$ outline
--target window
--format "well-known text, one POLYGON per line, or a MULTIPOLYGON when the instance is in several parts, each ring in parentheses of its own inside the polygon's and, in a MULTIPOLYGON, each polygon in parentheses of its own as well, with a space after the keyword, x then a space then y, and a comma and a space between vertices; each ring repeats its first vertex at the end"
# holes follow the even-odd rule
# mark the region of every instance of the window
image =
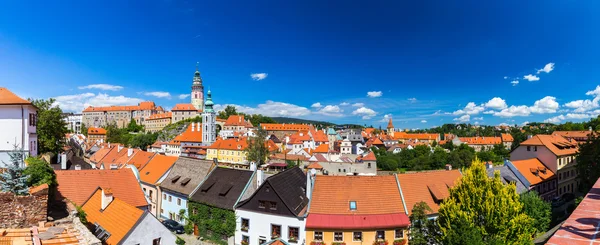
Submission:
POLYGON ((265 243, 266 243, 266 239, 259 239, 259 244, 261 245, 265 243))
POLYGON ((181 206, 179 205, 181 205, 181 200, 179 197, 177 200, 177 205, 181 206))
POLYGON ((299 235, 299 228, 297 227, 288 227, 288 241, 294 243, 296 243, 298 241, 299 235))
POLYGON ((350 210, 354 211, 355 210, 357 209, 357 205, 356 201, 350 201, 350 210))
POLYGON ((169 202, 172 202, 172 196, 169 196, 168 199, 169 202))
POLYGON ((527 151, 531 151, 531 146, 527 146, 527 151))
POLYGON ((241 218, 241 229, 242 231, 246 231, 246 233, 249 229, 249 219, 243 218, 241 218))
POLYGON ((353 241, 362 241, 362 232, 353 232, 353 241))
POLYGON ((250 244, 249 243, 249 237, 245 235, 242 235, 242 239, 241 243, 244 245, 250 244))
POLYGON ((396 229, 395 232, 395 239, 400 239, 404 238, 404 233, 402 229, 396 229))
POLYGON ((271 224, 271 238, 274 239, 281 237, 281 225, 279 225, 271 224))
POLYGON ((264 209, 266 205, 266 201, 259 200, 259 205, 258 203, 259 208, 260 208, 264 209))
POLYGON ((161 238, 157 238, 153 240, 152 245, 160 245, 161 243, 161 238))
POLYGON ((334 240, 335 242, 339 242, 343 241, 343 232, 334 232, 334 240))
POLYGON ((159 213, 163 214, 164 212, 164 211, 161 207, 161 212, 159 213))
POLYGON ((314 234, 314 240, 318 241, 322 241, 323 239, 323 232, 321 231, 315 231, 314 234))
POLYGON ((149 190, 149 196, 152 200, 152 196, 153 192, 152 190, 149 190))
POLYGON ((368 168, 371 168, 371 163, 370 162, 366 163, 368 164, 368 168))
POLYGON ((383 231, 376 231, 376 239, 386 240, 385 239, 385 232, 383 231))
POLYGON ((275 202, 270 202, 270 209, 273 210, 277 210, 277 203, 275 202))
POLYGON ((166 200, 167 196, 166 198, 166 194, 163 194, 163 200, 166 200))
POLYGON ((534 151, 537 151, 537 146, 534 146, 534 151))

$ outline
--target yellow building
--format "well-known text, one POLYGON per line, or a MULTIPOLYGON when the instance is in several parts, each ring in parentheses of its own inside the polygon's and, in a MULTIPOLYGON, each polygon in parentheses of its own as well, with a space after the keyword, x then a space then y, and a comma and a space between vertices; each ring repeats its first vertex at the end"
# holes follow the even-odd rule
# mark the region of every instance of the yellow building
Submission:
POLYGON ((172 112, 165 112, 167 113, 163 113, 155 114, 150 116, 144 121, 144 125, 147 132, 151 132, 152 133, 157 132, 161 130, 166 126, 171 123, 172 116, 172 112))
POLYGON ((372 245, 376 242, 383 244, 387 241, 389 245, 393 245, 395 241, 401 244, 407 244, 407 230, 410 222, 403 205, 398 182, 395 175, 377 176, 331 176, 317 175, 315 177, 310 209, 306 224, 306 238, 307 244, 316 245, 320 243, 330 244, 337 243, 344 243, 348 245, 372 245))
POLYGON ((217 159, 221 165, 230 166, 236 168, 240 168, 249 169, 249 164, 246 158, 246 154, 245 150, 248 145, 247 138, 242 138, 218 139, 217 141, 207 148, 206 160, 212 160, 217 159))

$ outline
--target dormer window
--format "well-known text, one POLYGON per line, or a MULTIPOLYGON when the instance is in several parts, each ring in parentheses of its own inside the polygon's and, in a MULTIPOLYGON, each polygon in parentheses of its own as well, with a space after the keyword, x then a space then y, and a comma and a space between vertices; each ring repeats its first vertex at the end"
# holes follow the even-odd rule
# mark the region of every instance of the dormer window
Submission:
POLYGON ((357 210, 357 205, 356 201, 350 201, 349 206, 350 206, 350 210, 353 211, 357 210))

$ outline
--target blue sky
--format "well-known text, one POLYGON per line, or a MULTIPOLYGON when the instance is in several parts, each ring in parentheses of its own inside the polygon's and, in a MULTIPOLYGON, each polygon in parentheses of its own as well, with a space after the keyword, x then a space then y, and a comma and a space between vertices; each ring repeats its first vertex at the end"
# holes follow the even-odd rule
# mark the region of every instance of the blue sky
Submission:
POLYGON ((79 111, 88 105, 132 104, 142 100, 152 100, 168 109, 178 103, 189 103, 189 98, 179 97, 189 93, 195 66, 198 61, 206 90, 211 89, 218 108, 231 103, 246 112, 348 123, 383 125, 392 116, 397 128, 427 128, 445 123, 464 122, 496 125, 501 123, 518 124, 535 121, 581 121, 600 114, 600 75, 598 71, 600 52, 600 2, 590 1, 342 1, 171 1, 64 1, 60 3, 11 1, 0 1, 0 84, 24 97, 43 98, 55 97, 64 110, 79 111))

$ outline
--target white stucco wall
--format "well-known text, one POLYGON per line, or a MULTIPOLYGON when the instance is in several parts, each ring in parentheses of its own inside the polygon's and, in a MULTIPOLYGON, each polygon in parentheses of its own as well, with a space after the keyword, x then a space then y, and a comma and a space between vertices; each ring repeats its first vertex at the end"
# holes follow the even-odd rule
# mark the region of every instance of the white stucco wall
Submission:
POLYGON ((153 240, 158 238, 162 239, 160 244, 175 244, 176 236, 173 234, 156 219, 155 217, 148 213, 145 213, 142 220, 134 229, 121 243, 125 245, 148 244, 152 244, 153 240))
POLYGON ((0 166, 4 166, 3 162, 9 162, 10 158, 6 152, 14 150, 14 144, 16 144, 26 152, 26 155, 37 155, 37 141, 36 126, 29 126, 29 113, 37 113, 35 109, 31 106, 26 106, 15 105, 13 106, 0 106, 0 129, 2 129, 0 136, 0 166))
POLYGON ((298 218, 275 215, 263 213, 253 212, 238 209, 236 211, 236 221, 235 244, 237 245, 241 244, 242 239, 242 235, 249 236, 249 245, 259 245, 259 239, 263 239, 267 241, 271 241, 271 224, 281 225, 281 239, 286 241, 289 239, 288 234, 289 232, 288 227, 299 227, 299 236, 297 244, 303 244, 305 241, 305 220, 299 220, 298 218), (249 228, 247 232, 241 232, 241 218, 249 219, 249 228))
POLYGON ((512 161, 519 160, 523 160, 533 158, 537 158, 548 168, 556 174, 557 172, 556 155, 550 151, 550 150, 543 146, 537 146, 537 151, 534 150, 534 146, 531 146, 531 150, 527 152, 527 146, 520 146, 512 151, 510 155, 510 160, 512 161))

